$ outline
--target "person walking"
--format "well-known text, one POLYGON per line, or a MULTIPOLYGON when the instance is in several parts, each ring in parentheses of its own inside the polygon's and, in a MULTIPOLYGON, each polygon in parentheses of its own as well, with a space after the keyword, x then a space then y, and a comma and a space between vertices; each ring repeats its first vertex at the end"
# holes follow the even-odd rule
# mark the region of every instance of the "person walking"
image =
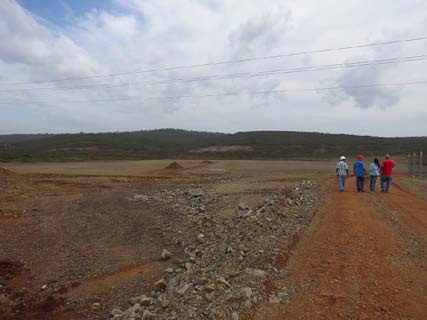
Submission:
POLYGON ((392 173, 394 166, 395 168, 395 163, 391 158, 389 154, 386 154, 381 166, 381 171, 380 169, 381 176, 380 180, 381 188, 381 192, 389 192, 390 190, 391 183, 392 179, 392 173))
POLYGON ((336 166, 336 173, 338 177, 340 191, 343 192, 345 187, 346 177, 348 174, 349 170, 348 166, 346 162, 346 158, 345 156, 341 156, 336 166))
POLYGON ((356 182, 357 192, 364 192, 365 177, 366 171, 365 165, 363 161, 363 155, 359 155, 355 158, 357 158, 356 162, 354 164, 353 168, 353 172, 356 177, 356 182))
POLYGON ((375 187, 378 176, 380 176, 380 164, 378 158, 374 158, 374 162, 372 163, 370 163, 369 168, 370 186, 370 192, 375 192, 375 187))

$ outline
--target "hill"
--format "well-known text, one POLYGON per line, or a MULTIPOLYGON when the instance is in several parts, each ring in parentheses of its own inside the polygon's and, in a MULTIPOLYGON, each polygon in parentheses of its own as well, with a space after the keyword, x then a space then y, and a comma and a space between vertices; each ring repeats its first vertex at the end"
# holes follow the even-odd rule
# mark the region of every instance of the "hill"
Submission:
MULTIPOLYGON (((173 129, 153 130, 129 132, 63 134, 53 135, 27 135, 0 149, 0 161, 20 160, 26 161, 98 159, 115 159, 136 158, 140 159, 173 157, 178 158, 217 158, 248 159, 263 158, 268 159, 291 158, 329 158, 344 154, 348 156, 353 156, 360 153, 370 156, 374 155, 381 156, 386 153, 405 155, 413 152, 427 149, 427 137, 391 138, 307 132, 277 131, 266 131, 240 132, 233 134, 202 132, 173 129)), ((0 136, 0 141, 5 141, 5 136, 0 136)))
POLYGON ((25 141, 43 139, 54 135, 50 134, 11 134, 9 135, 0 135, 0 144, 11 144, 20 142, 25 141))

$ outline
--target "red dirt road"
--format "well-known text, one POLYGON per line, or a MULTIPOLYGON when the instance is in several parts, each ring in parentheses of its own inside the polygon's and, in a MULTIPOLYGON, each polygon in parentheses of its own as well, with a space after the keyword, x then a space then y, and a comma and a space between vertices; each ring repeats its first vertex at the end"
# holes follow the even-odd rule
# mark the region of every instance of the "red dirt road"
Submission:
POLYGON ((354 178, 349 178, 345 193, 339 193, 336 181, 331 182, 326 193, 322 191, 319 210, 312 224, 302 237, 290 259, 287 268, 293 285, 297 287, 297 293, 293 294, 287 304, 274 308, 267 306, 259 311, 258 319, 418 319, 427 319, 427 201, 412 194, 393 184, 391 193, 355 193, 354 178))

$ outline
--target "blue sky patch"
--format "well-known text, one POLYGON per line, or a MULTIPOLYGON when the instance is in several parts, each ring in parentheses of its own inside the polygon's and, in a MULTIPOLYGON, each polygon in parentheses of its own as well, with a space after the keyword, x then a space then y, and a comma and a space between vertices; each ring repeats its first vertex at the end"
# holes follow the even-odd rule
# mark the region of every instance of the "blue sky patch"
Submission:
POLYGON ((25 8, 32 13, 51 23, 61 26, 70 24, 75 18, 83 15, 93 9, 118 12, 123 12, 123 9, 118 7, 110 0, 45 0, 41 1, 33 0, 19 0, 19 3, 25 8))

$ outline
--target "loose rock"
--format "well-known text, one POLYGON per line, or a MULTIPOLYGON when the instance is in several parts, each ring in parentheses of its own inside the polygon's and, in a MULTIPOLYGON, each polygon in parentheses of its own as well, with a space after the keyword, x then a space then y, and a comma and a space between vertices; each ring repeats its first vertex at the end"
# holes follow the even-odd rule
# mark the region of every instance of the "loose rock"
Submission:
POLYGON ((159 280, 155 283, 155 287, 157 291, 165 290, 167 286, 167 283, 165 279, 161 279, 159 280))
POLYGON ((240 292, 241 292, 241 296, 246 299, 249 299, 252 295, 252 289, 249 287, 246 287, 242 288, 240 292))
POLYGON ((171 258, 172 257, 172 253, 166 249, 163 249, 162 253, 161 254, 161 259, 163 260, 167 260, 171 258))

